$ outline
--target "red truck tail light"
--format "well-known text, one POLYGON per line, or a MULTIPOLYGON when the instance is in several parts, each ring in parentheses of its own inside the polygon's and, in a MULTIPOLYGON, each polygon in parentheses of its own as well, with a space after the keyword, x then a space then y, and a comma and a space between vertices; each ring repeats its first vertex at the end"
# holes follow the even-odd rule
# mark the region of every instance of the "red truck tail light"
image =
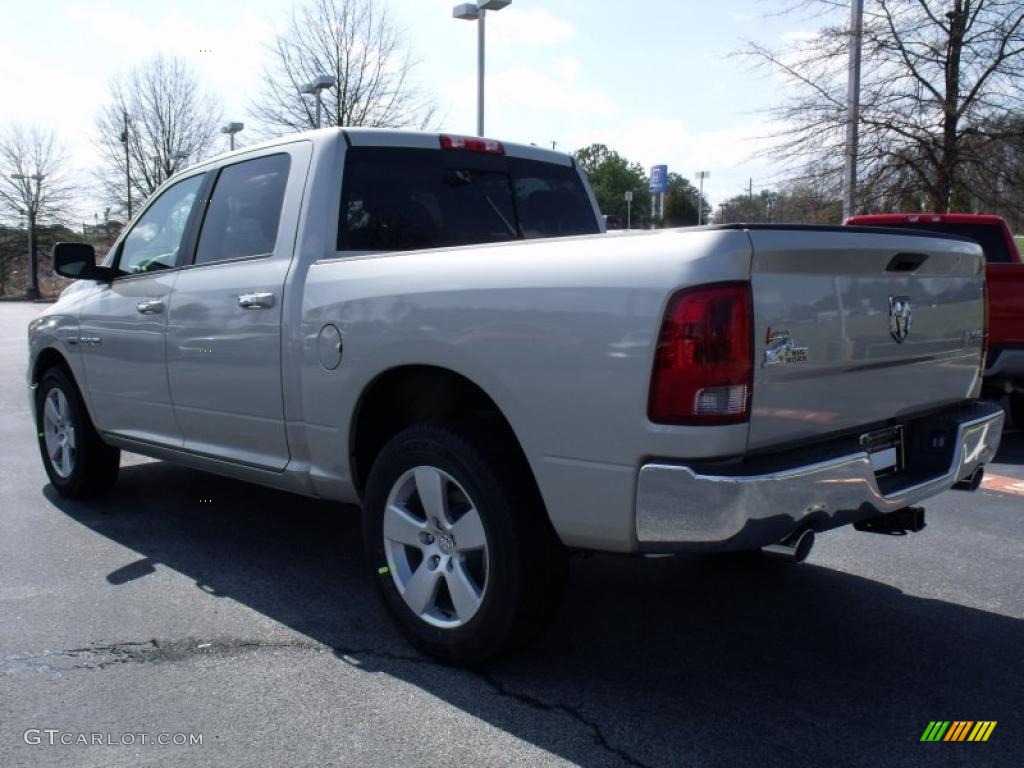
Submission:
POLYGON ((498 140, 442 134, 440 140, 442 149, 464 151, 488 154, 504 155, 504 150, 503 146, 498 140))
POLYGON ((703 425, 745 422, 749 417, 753 370, 753 317, 750 285, 746 282, 726 282, 679 291, 669 300, 657 344, 647 413, 651 421, 659 423, 703 425))

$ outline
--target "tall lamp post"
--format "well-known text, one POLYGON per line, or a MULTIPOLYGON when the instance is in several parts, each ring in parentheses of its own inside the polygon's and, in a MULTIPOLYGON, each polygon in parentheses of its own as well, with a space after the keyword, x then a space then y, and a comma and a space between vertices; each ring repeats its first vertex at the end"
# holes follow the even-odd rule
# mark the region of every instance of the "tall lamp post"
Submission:
POLYGON ((129 140, 130 139, 127 109, 123 110, 123 130, 120 136, 120 140, 124 145, 125 154, 126 172, 127 213, 127 220, 130 221, 132 216, 131 183, 129 140))
POLYGON ((698 212, 698 226, 702 225, 703 221, 703 187, 704 179, 710 177, 710 171, 698 171, 695 176, 699 181, 699 192, 697 204, 698 212))
POLYGON ((453 18, 478 22, 478 93, 477 116, 477 135, 482 137, 484 133, 484 108, 485 98, 484 93, 485 71, 485 19, 487 11, 499 11, 511 4, 511 0, 483 0, 482 2, 459 4, 453 8, 453 18))
POLYGON ((187 151, 176 151, 172 157, 172 162, 169 169, 169 176, 172 176, 178 172, 179 164, 184 164, 187 162, 189 154, 187 151))
POLYGON ((235 148, 235 134, 236 134, 244 129, 244 124, 240 122, 229 122, 222 127, 221 132, 229 135, 230 149, 233 152, 235 148))
POLYGON ((856 205, 857 170, 858 159, 861 63, 861 52, 863 32, 863 0, 851 0, 851 24, 848 74, 846 152, 844 175, 843 216, 844 220, 855 213, 856 205))
POLYGON ((322 104, 321 91, 335 86, 337 81, 334 77, 327 75, 319 75, 315 79, 308 83, 302 85, 299 89, 300 93, 306 95, 314 95, 316 100, 316 128, 321 128, 321 118, 322 104))
POLYGON ((28 202, 25 213, 27 218, 29 266, 29 281, 26 287, 26 297, 33 300, 40 297, 38 284, 36 252, 34 231, 40 198, 40 185, 46 174, 37 173, 32 175, 16 174, 10 174, 12 179, 25 182, 27 187, 25 196, 28 202), (36 183, 34 195, 28 180, 34 180, 36 183))

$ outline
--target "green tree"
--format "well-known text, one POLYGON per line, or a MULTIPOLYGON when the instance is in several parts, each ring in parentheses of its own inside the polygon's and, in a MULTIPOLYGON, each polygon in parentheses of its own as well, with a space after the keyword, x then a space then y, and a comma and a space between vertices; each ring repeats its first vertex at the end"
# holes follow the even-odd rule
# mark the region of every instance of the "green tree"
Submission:
POLYGON ((593 144, 577 151, 574 157, 587 174, 602 213, 619 216, 625 225, 627 218, 627 205, 624 194, 630 190, 634 193, 631 208, 631 221, 633 228, 646 227, 650 220, 650 200, 648 179, 640 163, 631 162, 603 144, 593 144))
MULTIPOLYGON (((668 178, 668 189, 665 200, 664 219, 664 225, 668 227, 687 226, 695 226, 698 222, 698 214, 697 201, 700 193, 688 180, 679 174, 670 171, 668 178)), ((702 201, 704 209, 704 221, 707 222, 710 207, 705 197, 702 201)))

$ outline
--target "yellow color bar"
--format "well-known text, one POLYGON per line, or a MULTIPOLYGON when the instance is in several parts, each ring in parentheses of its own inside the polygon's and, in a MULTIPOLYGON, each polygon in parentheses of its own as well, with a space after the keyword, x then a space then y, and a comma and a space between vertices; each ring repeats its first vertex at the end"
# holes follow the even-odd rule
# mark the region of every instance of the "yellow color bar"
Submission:
MULTIPOLYGON (((969 741, 987 741, 998 721, 978 721, 967 739, 969 741)), ((962 738, 958 740, 964 740, 962 738)))

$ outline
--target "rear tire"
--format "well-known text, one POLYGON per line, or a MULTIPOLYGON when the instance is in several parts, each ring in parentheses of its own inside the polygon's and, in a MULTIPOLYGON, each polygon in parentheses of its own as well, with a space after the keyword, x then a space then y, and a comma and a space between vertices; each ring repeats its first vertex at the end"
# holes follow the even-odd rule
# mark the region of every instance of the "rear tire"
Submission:
POLYGON ((97 496, 109 490, 116 481, 120 460, 120 450, 104 444, 92 424, 79 391, 69 374, 61 368, 55 367, 45 371, 36 392, 36 419, 39 447, 45 469, 54 488, 62 496, 79 499, 97 496))
POLYGON ((369 473, 364 508, 364 540, 371 572, 391 613, 412 643, 421 650, 448 663, 471 666, 531 641, 547 626, 561 602, 567 577, 567 555, 550 525, 533 481, 524 471, 521 458, 493 447, 493 440, 440 426, 420 425, 399 432, 380 452, 369 473))

